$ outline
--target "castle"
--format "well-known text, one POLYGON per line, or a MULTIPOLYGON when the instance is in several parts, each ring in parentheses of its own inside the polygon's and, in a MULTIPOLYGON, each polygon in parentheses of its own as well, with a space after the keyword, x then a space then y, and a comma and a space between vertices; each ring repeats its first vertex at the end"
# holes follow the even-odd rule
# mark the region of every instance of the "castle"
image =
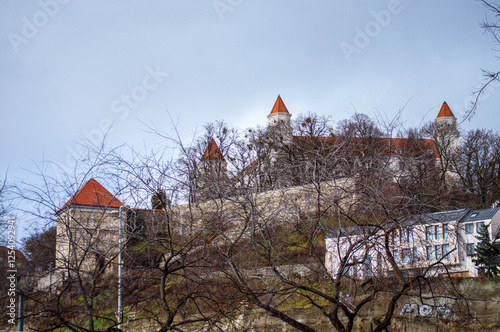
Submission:
MULTIPOLYGON (((297 186, 309 183, 306 163, 298 166, 295 161, 318 157, 309 155, 312 150, 322 154, 322 164, 328 163, 330 168, 325 170, 323 181, 353 176, 349 172, 353 163, 360 163, 370 153, 384 163, 388 163, 395 179, 407 176, 418 159, 432 159, 450 183, 456 181, 457 177, 451 162, 457 153, 459 145, 459 133, 456 126, 456 118, 446 102, 443 103, 435 120, 434 138, 409 137, 405 138, 383 137, 381 133, 371 136, 371 132, 365 136, 335 136, 332 131, 326 136, 324 131, 316 135, 294 135, 291 120, 292 116, 279 95, 268 117, 267 129, 259 136, 259 142, 250 142, 256 146, 261 143, 266 146, 250 160, 247 166, 240 169, 235 173, 229 175, 227 158, 231 158, 231 155, 224 155, 213 138, 209 141, 198 164, 196 190, 192 202, 210 200, 221 196, 221 190, 226 190, 225 194, 235 195, 234 187, 257 188, 262 191, 272 190, 281 187, 297 186), (348 163, 334 165, 336 157, 342 155, 348 163), (234 189, 229 194, 225 183, 234 189)), ((374 165, 367 165, 368 169, 374 165)))
MULTIPOLYGON (((189 204, 172 208, 177 214, 180 220, 190 218, 198 211, 216 210, 221 203, 210 199, 232 195, 241 195, 241 183, 246 182, 262 189, 254 191, 260 195, 256 200, 264 212, 279 209, 280 218, 284 220, 291 214, 304 212, 314 204, 316 199, 311 193, 316 189, 300 177, 293 181, 279 180, 279 174, 285 167, 283 163, 288 162, 282 151, 310 145, 310 138, 303 136, 294 136, 291 123, 291 115, 279 95, 268 117, 267 135, 273 139, 273 148, 268 150, 267 160, 257 158, 232 178, 227 175, 227 156, 223 155, 214 139, 209 142, 199 162, 196 187, 197 196, 188 203, 196 203, 193 207, 189 204), (277 170, 273 179, 279 185, 273 186, 265 186, 270 181, 267 172, 271 167, 277 170), (292 201, 284 197, 295 197, 292 201)), ((61 279, 81 270, 89 274, 96 274, 117 269, 120 246, 120 233, 127 218, 122 212, 124 204, 94 179, 90 179, 57 211, 57 248, 56 267, 62 272, 61 279)), ((402 169, 401 165, 408 158, 414 157, 414 149, 416 145, 437 160, 439 165, 445 165, 438 160, 444 155, 452 155, 458 148, 459 133, 456 128, 456 119, 445 101, 435 120, 436 130, 435 139, 385 138, 378 137, 373 140, 377 145, 384 147, 376 151, 382 154, 394 170, 402 169)), ((326 169, 329 175, 324 178, 325 188, 322 199, 341 202, 349 196, 347 188, 353 187, 353 183, 348 174, 326 169)), ((327 136, 315 137, 315 144, 322 144, 324 151, 335 150, 340 146, 341 137, 327 136)), ((238 229, 237 198, 230 203, 225 203, 223 210, 232 215, 230 224, 225 230, 238 229)), ((352 154, 360 145, 361 138, 353 138, 345 148, 352 154)), ((179 227, 198 227, 195 225, 185 226, 181 222, 179 227)), ((402 170, 398 176, 403 176, 407 170, 402 170)), ((307 168, 299 171, 307 172, 307 168)))

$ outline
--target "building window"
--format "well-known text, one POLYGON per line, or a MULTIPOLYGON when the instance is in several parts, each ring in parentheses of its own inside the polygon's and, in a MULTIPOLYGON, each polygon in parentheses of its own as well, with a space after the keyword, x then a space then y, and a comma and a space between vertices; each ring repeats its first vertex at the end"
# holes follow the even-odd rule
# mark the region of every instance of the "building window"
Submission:
POLYGON ((484 222, 477 222, 476 225, 476 232, 479 233, 480 233, 480 232, 484 226, 484 222))
POLYGON ((394 231, 392 234, 392 243, 395 245, 397 243, 398 231, 394 231))
POLYGON ((443 239, 448 239, 449 236, 448 231, 448 224, 444 224, 443 227, 443 239))
POLYGON ((441 247, 440 245, 436 245, 435 248, 435 252, 436 260, 442 259, 441 258, 441 247))
POLYGON ((413 228, 410 228, 408 231, 408 241, 411 243, 415 242, 414 241, 414 232, 413 228))
POLYGON ((396 264, 400 263, 399 262, 399 254, 398 250, 394 250, 393 253, 393 257, 396 264))
POLYGON ((382 257, 381 253, 378 253, 377 256, 377 269, 379 272, 382 271, 382 257))
POLYGON ((434 239, 433 232, 433 226, 427 226, 426 229, 426 237, 427 241, 432 241, 434 239))
POLYGON ((436 240, 440 239, 440 226, 435 226, 435 238, 436 240))
POLYGON ((418 257, 418 252, 416 247, 414 247, 413 250, 413 259, 416 261, 418 257))
POLYGON ((475 244, 473 243, 469 243, 467 244, 466 245, 466 254, 469 258, 470 257, 474 256, 475 252, 475 244))
POLYGON ((468 234, 473 234, 474 232, 474 227, 473 223, 469 223, 465 224, 465 233, 468 234))
POLYGON ((363 264, 363 268, 364 276, 367 277, 371 276, 372 274, 372 268, 371 257, 369 254, 365 259, 363 264))
POLYGON ((407 234, 407 230, 403 229, 400 229, 400 243, 407 243, 408 241, 407 234))
POLYGON ((427 260, 429 261, 433 259, 433 253, 432 246, 427 246, 426 249, 427 256, 427 260))
POLYGON ((449 255, 448 254, 450 250, 450 248, 449 244, 443 244, 442 247, 442 252, 444 259, 449 258, 449 255))
POLYGON ((409 249, 403 249, 402 252, 402 263, 410 263, 411 259, 411 250, 409 249))

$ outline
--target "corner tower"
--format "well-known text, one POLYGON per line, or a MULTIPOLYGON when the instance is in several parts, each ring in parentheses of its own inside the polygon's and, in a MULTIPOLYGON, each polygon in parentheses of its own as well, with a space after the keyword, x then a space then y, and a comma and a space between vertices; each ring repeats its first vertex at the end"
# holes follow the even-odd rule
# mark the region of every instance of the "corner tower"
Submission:
POLYGON ((198 166, 196 181, 196 195, 190 200, 195 201, 203 201, 225 197, 227 194, 228 183, 227 170, 227 163, 220 148, 212 138, 208 143, 198 166))
POLYGON ((450 184, 457 183, 458 181, 458 175, 456 171, 456 158, 458 157, 459 143, 459 132, 456 127, 456 118, 449 107, 446 102, 444 102, 435 120, 435 126, 434 139, 439 155, 439 159, 438 161, 441 168, 445 175, 445 177, 450 184))
POLYGON ((447 151, 449 156, 450 155, 457 152, 459 147, 459 132, 456 126, 456 118, 446 102, 443 102, 442 106, 435 120, 434 121, 436 125, 435 133, 435 137, 436 143, 440 146, 440 150, 443 149, 447 151))
POLYGON ((288 111, 280 95, 278 96, 275 103, 268 117, 268 132, 273 133, 278 135, 279 140, 286 144, 291 144, 293 136, 292 135, 293 131, 291 125, 291 120, 290 122, 291 115, 288 111))
POLYGON ((118 262, 116 258, 119 251, 119 211, 123 203, 119 200, 97 181, 91 178, 56 212, 57 222, 56 255, 56 267, 61 278, 76 274, 95 275, 110 271, 107 267, 116 268, 118 262))

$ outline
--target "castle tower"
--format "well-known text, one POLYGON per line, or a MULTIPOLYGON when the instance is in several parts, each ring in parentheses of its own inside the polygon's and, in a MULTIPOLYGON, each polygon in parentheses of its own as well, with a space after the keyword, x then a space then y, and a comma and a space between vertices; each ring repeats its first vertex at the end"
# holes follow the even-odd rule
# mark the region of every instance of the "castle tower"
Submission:
POLYGON ((210 140, 198 165, 198 172, 196 184, 196 200, 204 200, 213 199, 225 194, 225 190, 227 182, 227 163, 221 151, 214 139, 210 140))
POLYGON ((290 121, 291 115, 288 111, 280 95, 278 95, 277 99, 268 117, 268 133, 271 133, 274 137, 284 144, 288 144, 292 143, 293 136, 293 132, 290 121))
POLYGON ((112 266, 108 263, 115 258, 118 251, 119 217, 119 209, 123 204, 95 179, 89 179, 57 212, 56 267, 60 274, 67 276, 71 274, 91 274, 102 273, 107 266, 112 266))
POLYGON ((435 120, 435 126, 434 139, 439 155, 439 164, 443 172, 445 173, 447 181, 452 184, 458 182, 458 175, 456 171, 456 159, 458 155, 459 145, 459 132, 456 127, 456 118, 449 107, 446 102, 444 102, 435 120))
POLYGON ((448 156, 452 156, 458 152, 459 144, 459 132, 456 126, 456 118, 446 102, 444 102, 435 120, 434 121, 436 125, 435 134, 435 138, 436 142, 439 146, 439 150, 445 152, 448 156))

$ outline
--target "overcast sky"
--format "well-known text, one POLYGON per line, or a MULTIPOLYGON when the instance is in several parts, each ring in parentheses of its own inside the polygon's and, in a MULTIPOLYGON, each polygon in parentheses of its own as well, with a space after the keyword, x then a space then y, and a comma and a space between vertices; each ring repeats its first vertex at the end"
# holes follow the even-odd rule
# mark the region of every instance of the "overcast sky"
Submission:
MULTIPOLYGON (((348 117, 356 111, 373 116, 378 113, 390 117, 406 104, 403 117, 409 127, 434 119, 443 101, 447 101, 455 115, 461 120, 473 90, 481 84, 481 69, 499 70, 494 41, 480 29, 486 10, 477 0, 359 0, 355 1, 309 0, 170 0, 161 1, 73 0, 42 0, 37 1, 4 1, 0 16, 0 99, 1 119, 0 174, 8 173, 13 180, 26 178, 27 171, 43 160, 50 160, 65 166, 71 154, 78 154, 78 147, 83 138, 97 139, 113 123, 109 138, 111 146, 124 143, 140 147, 157 144, 158 140, 149 133, 146 124, 153 124, 159 129, 172 132, 171 116, 183 135, 189 136, 209 121, 222 120, 241 129, 264 124, 279 93, 292 115, 310 111, 330 116, 337 121, 348 117)), ((495 86, 482 102, 475 117, 462 125, 464 130, 480 127, 498 130, 499 121, 500 87, 495 86)))

